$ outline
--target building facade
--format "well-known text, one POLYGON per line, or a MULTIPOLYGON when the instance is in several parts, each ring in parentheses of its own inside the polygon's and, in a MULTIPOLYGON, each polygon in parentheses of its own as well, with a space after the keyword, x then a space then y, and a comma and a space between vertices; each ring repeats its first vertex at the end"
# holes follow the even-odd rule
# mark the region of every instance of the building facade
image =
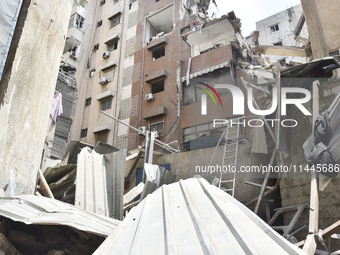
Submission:
MULTIPOLYGON (((304 19, 303 9, 301 4, 299 4, 257 22, 256 23, 256 29, 259 33, 258 43, 261 45, 286 46, 294 46, 298 47, 307 46, 302 43, 302 39, 303 40, 308 42, 309 36, 306 24, 303 25, 299 34, 298 39, 295 35, 296 28, 298 25, 301 19, 304 19)), ((274 62, 278 60, 286 62, 287 64, 291 61, 300 63, 304 63, 308 62, 309 58, 305 57, 287 56, 268 56, 271 62, 274 62)))

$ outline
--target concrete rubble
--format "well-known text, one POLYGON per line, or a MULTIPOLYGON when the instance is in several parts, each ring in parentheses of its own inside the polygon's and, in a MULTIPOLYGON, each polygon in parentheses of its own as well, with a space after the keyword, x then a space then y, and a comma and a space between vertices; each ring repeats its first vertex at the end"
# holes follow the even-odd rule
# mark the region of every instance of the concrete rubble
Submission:
MULTIPOLYGON (((324 21, 324 14, 315 18, 316 3, 312 7, 309 0, 302 0, 302 12, 292 32, 294 45, 283 45, 282 41, 272 44, 262 44, 263 31, 255 31, 245 39, 241 33, 241 21, 233 11, 219 18, 210 17, 209 9, 216 1, 202 0, 183 0, 181 4, 181 17, 190 25, 179 29, 178 37, 190 48, 189 57, 178 62, 176 73, 177 105, 172 102, 177 113, 169 134, 162 136, 158 131, 131 125, 137 115, 126 122, 101 110, 101 117, 110 118, 110 124, 95 126, 92 133, 101 138, 102 132, 117 128, 118 124, 133 130, 142 146, 135 147, 133 151, 119 149, 100 141, 93 145, 78 141, 68 141, 75 110, 76 90, 75 78, 67 77, 76 70, 60 71, 58 79, 64 79, 63 91, 69 89, 70 110, 63 117, 60 109, 50 118, 44 148, 50 152, 44 151, 39 169, 37 156, 31 166, 37 175, 34 189, 34 174, 29 171, 29 183, 20 178, 20 187, 16 187, 14 168, 3 174, 10 182, 0 181, 0 254, 171 254, 337 254, 340 225, 337 202, 339 186, 338 174, 332 167, 340 164, 340 57, 335 42, 324 37, 333 35, 319 27, 312 30, 311 21, 318 18, 319 22, 324 21), (211 114, 217 117, 220 110, 225 119, 257 125, 234 129, 227 123, 209 133, 210 124, 200 123, 195 119, 180 119, 200 111, 195 84, 205 86, 215 92, 222 107, 211 114), (297 178, 290 172, 259 171, 249 178, 236 172, 207 174, 203 170, 200 175, 189 170, 202 162, 202 168, 219 163, 231 167, 262 165, 266 167, 293 166, 303 168, 297 178), (290 102, 292 92, 284 92, 287 88, 310 96, 297 111, 281 102, 283 94, 285 102, 290 102), (217 93, 208 83, 222 81, 237 85, 227 93, 217 93), (281 123, 298 120, 302 123, 293 131, 282 127, 281 123), (248 92, 237 109, 234 93, 242 94, 248 92), (50 136, 58 115, 61 115, 54 140, 50 136), (32 190, 29 195, 13 195, 14 190, 32 190), (321 165, 323 170, 319 173, 309 169, 321 165), (183 138, 183 143, 173 139, 179 133, 183 138), (205 155, 201 157, 191 152, 196 150, 205 155), (305 37, 306 25, 311 37, 305 37), (238 110, 238 114, 231 114, 231 108, 238 110), (53 160, 46 160, 52 152, 53 160), (183 127, 181 132, 172 127, 183 127)), ((152 26, 156 18, 152 16, 146 18, 150 30, 144 46, 148 51, 168 43, 167 31, 158 31, 152 26)), ((168 108, 161 106, 143 112, 143 122, 157 119, 168 114, 168 108)), ((156 73, 140 74, 148 82, 174 75, 164 69, 156 73)), ((142 123, 142 106, 155 100, 144 91, 146 99, 140 102, 141 112, 139 124, 142 123)), ((80 51, 68 44, 73 60, 80 51)), ((279 23, 269 27, 271 34, 279 30, 279 23)), ((291 20, 295 8, 289 8, 287 14, 291 20)), ((59 99, 58 104, 62 104, 62 94, 55 92, 59 99)), ((207 95, 200 94, 207 107, 207 95)), ((86 137, 87 129, 82 129, 81 137, 86 137)), ((110 53, 104 52, 103 59, 110 58, 110 53)), ((34 154, 34 148, 28 148, 28 154, 34 154)), ((164 11, 172 12, 173 5, 164 11)), ((76 19, 77 25, 82 24, 80 19, 76 19)), ((119 96, 110 91, 109 96, 119 96)))

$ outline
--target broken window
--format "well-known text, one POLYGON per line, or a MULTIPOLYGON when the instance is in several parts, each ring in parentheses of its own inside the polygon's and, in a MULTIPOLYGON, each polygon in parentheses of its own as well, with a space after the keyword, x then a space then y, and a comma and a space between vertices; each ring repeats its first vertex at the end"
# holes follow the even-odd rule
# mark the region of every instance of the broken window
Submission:
POLYGON ((112 101, 112 97, 111 97, 101 100, 101 110, 104 111, 111 108, 112 101))
POLYGON ((116 15, 112 17, 108 20, 110 20, 110 28, 111 28, 119 24, 120 22, 121 14, 117 14, 119 15, 116 15))
POLYGON ((85 102, 85 106, 87 106, 91 105, 92 98, 90 97, 91 98, 87 98, 85 102))
POLYGON ((102 24, 102 20, 101 20, 99 21, 98 21, 96 26, 97 28, 101 26, 102 24))
POLYGON ((108 47, 108 51, 110 51, 110 52, 117 49, 118 47, 118 39, 114 39, 116 40, 113 40, 109 42, 106 43, 108 47))
POLYGON ((163 79, 161 80, 160 80, 153 82, 149 85, 151 85, 151 93, 154 94, 164 91, 164 79, 163 79))
POLYGON ((164 128, 164 116, 156 116, 158 117, 153 117, 149 119, 148 120, 148 129, 151 131, 157 131, 159 132, 163 130, 164 128))
MULTIPOLYGON (((184 106, 200 102, 201 100, 201 95, 206 93, 198 88, 205 88, 205 86, 198 83, 201 82, 213 86, 216 84, 233 84, 232 79, 230 73, 230 69, 226 67, 223 68, 220 68, 208 73, 201 75, 190 80, 190 86, 186 86, 184 82, 183 87, 183 104, 184 106)), ((225 94, 230 93, 227 89, 217 89, 216 90, 220 96, 225 94)))
POLYGON ((105 4, 105 0, 101 0, 103 1, 100 1, 100 6, 103 6, 105 4))
POLYGON ((81 134, 80 137, 82 138, 87 136, 87 133, 88 129, 86 128, 81 130, 81 134))
POLYGON ((165 56, 165 47, 163 46, 161 47, 160 47, 156 49, 155 48, 152 52, 152 60, 155 60, 164 56, 165 56))
POLYGON ((114 4, 116 4, 121 0, 114 0, 114 4))
POLYGON ((69 24, 69 28, 71 27, 75 27, 79 29, 81 31, 83 31, 84 22, 84 18, 80 15, 78 13, 74 13, 70 18, 69 24))
POLYGON ((173 6, 171 6, 151 16, 146 19, 146 27, 145 42, 148 43, 159 38, 160 37, 172 31, 173 29, 173 22, 174 24, 173 17, 173 6))
POLYGON ((154 1, 159 2, 161 0, 156 0, 154 1))
POLYGON ((160 121, 162 122, 158 122, 150 124, 149 125, 149 130, 152 131, 157 131, 159 132, 163 130, 164 128, 164 121, 160 121))
POLYGON ((276 25, 270 26, 270 31, 273 32, 278 31, 279 30, 279 26, 277 23, 276 25))
POLYGON ((84 23, 84 18, 78 14, 76 16, 76 22, 75 24, 78 29, 82 31, 82 30, 84 23))
POLYGON ((218 127, 214 127, 213 123, 209 122, 204 124, 199 125, 186 128, 183 129, 183 149, 186 151, 203 148, 211 147, 216 146, 221 135, 225 130, 227 124, 219 125, 218 127))

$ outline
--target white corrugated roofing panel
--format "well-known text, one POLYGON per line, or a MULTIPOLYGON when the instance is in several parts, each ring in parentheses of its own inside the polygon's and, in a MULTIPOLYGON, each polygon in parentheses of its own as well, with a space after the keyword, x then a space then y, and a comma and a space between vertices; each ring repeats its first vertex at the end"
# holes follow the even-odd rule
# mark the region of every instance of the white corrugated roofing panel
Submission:
POLYGON ((21 196, 0 198, 0 215, 7 218, 27 224, 52 225, 63 225, 75 228, 84 231, 102 236, 107 236, 115 230, 120 223, 120 221, 88 212, 77 208, 75 206, 53 199, 31 195, 23 195, 21 196))
POLYGON ((94 254, 118 254, 122 255, 129 254, 156 254, 160 255, 165 254, 243 254, 305 254, 302 250, 290 243, 273 230, 257 216, 242 204, 226 193, 202 179, 193 178, 169 185, 164 185, 145 199, 131 211, 114 233, 109 236, 94 254))

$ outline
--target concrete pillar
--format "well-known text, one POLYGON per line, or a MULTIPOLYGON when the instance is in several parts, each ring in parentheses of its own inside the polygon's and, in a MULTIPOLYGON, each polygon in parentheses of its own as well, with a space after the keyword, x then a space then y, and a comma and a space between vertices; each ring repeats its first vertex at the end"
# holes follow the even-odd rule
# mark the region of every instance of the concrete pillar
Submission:
POLYGON ((4 99, 0 106, 0 185, 10 184, 5 195, 33 194, 40 165, 51 106, 61 58, 64 46, 73 0, 28 0, 23 3, 2 78, 0 84, 5 90, 0 97, 4 99))

